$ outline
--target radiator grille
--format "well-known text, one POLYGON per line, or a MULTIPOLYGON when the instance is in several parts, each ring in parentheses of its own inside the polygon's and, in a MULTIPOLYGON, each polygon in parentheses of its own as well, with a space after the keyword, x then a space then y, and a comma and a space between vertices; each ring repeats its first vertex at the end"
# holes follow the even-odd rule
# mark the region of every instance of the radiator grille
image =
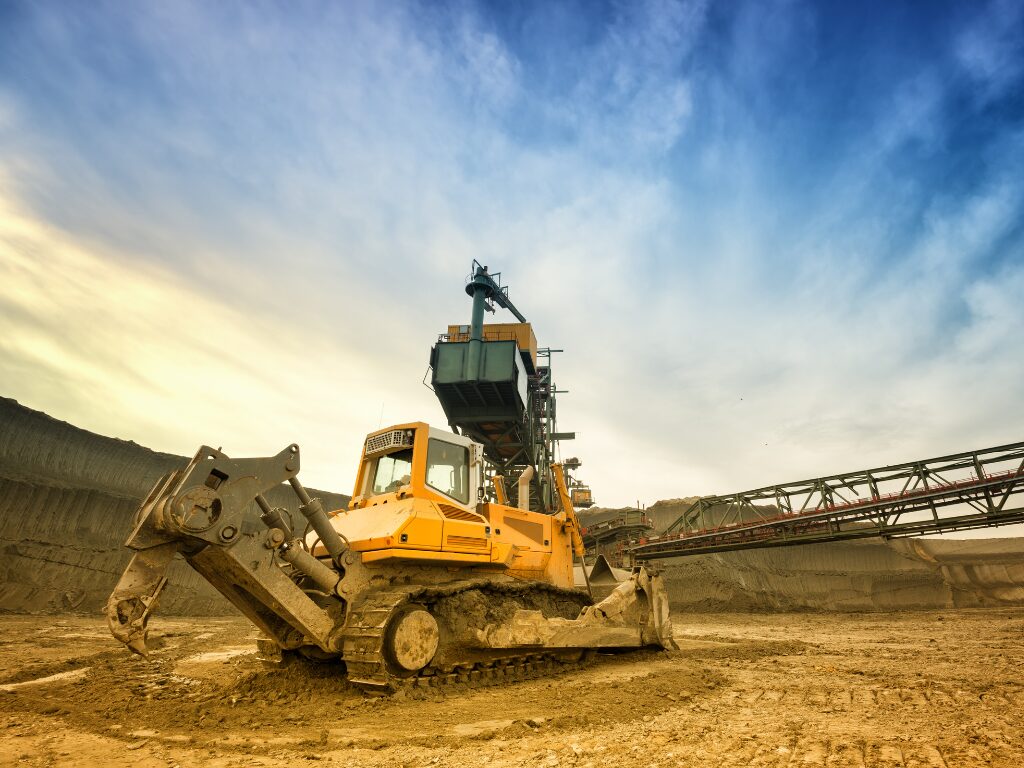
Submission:
POLYGON ((413 446, 413 438, 414 432, 411 430, 391 430, 391 431, 369 437, 366 441, 365 450, 366 456, 371 456, 377 454, 386 452, 395 448, 408 447, 413 446))
POLYGON ((477 514, 461 509, 451 505, 442 503, 438 505, 439 509, 446 518, 456 520, 474 522, 481 522, 481 516, 477 514))
POLYGON ((447 545, 451 547, 485 549, 487 545, 486 540, 481 538, 453 535, 447 536, 447 545))

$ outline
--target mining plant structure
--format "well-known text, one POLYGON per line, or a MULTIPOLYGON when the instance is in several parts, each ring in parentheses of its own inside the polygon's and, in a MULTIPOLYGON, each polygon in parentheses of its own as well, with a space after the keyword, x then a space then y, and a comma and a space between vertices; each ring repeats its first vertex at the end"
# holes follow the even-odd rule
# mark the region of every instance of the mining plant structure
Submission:
POLYGON ((127 545, 135 553, 107 603, 107 620, 114 636, 136 652, 146 654, 147 626, 173 558, 179 554, 261 630, 260 652, 269 661, 297 653, 315 660, 341 660, 349 680, 368 692, 387 693, 406 686, 512 679, 577 662, 597 649, 627 649, 648 646, 674 647, 667 595, 659 573, 640 566, 598 602, 588 586, 575 583, 573 562, 585 554, 565 468, 558 460, 558 442, 573 435, 556 431, 556 389, 551 381, 551 350, 538 348, 531 325, 513 304, 498 275, 476 262, 465 289, 474 302, 469 326, 450 326, 431 349, 431 384, 447 417, 449 430, 414 421, 371 432, 362 444, 353 495, 346 509, 329 511, 299 483, 300 451, 293 443, 273 457, 235 459, 204 445, 186 467, 160 479, 140 506, 127 545), (269 504, 264 494, 287 482, 298 496, 300 516, 269 504), (484 311, 511 311, 518 323, 484 324, 484 311), (249 513, 255 503, 260 523, 249 513))

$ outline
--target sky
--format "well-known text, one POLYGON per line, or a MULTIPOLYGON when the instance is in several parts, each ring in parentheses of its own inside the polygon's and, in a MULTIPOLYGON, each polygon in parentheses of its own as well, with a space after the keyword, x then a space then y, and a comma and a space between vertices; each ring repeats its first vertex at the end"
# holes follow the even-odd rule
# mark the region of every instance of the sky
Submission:
POLYGON ((1024 2, 583 1, 579 2, 72 2, 0 0, 0 394, 92 431, 183 455, 209 443, 232 455, 271 456, 293 441, 302 445, 305 484, 348 493, 365 433, 392 423, 421 420, 444 426, 443 412, 424 381, 431 346, 449 323, 468 323, 471 303, 462 289, 474 258, 498 271, 543 346, 554 347, 560 430, 578 433, 563 454, 579 456, 597 503, 608 507, 732 491, 1024 440, 1024 2))

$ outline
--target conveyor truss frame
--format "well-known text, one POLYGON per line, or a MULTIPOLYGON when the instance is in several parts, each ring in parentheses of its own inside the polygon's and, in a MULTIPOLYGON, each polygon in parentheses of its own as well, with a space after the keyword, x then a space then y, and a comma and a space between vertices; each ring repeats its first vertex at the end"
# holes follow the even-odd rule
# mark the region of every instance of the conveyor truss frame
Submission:
POLYGON ((634 557, 641 560, 742 549, 771 547, 872 537, 892 538, 933 534, 1024 523, 1024 507, 1008 503, 1024 490, 1024 441, 1005 445, 883 467, 771 486, 733 494, 702 497, 693 503, 662 535, 641 538, 631 550, 634 557))

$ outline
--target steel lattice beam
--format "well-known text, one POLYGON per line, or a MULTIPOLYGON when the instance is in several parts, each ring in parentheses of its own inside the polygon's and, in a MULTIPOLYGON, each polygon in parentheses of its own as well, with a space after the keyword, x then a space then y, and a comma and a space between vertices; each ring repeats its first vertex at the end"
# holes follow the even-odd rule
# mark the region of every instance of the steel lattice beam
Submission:
POLYGON ((733 494, 700 498, 661 535, 640 540, 631 550, 636 558, 649 559, 739 549, 781 546, 879 536, 890 538, 999 526, 1024 522, 1024 507, 1007 503, 1024 491, 1024 442, 896 465, 771 486, 733 494))

